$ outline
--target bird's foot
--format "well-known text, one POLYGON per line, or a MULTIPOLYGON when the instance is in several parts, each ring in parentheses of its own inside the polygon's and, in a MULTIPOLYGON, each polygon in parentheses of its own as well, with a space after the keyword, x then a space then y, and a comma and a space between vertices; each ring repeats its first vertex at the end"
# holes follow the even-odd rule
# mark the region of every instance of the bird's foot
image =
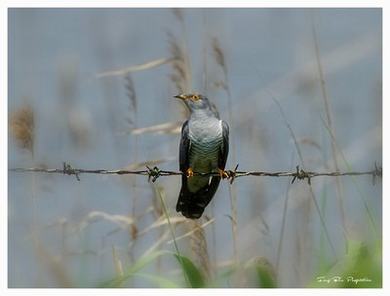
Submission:
POLYGON ((188 178, 193 177, 194 173, 192 168, 188 168, 186 172, 187 179, 188 178))
POLYGON ((224 170, 222 169, 218 169, 219 174, 222 179, 229 178, 229 174, 224 170))

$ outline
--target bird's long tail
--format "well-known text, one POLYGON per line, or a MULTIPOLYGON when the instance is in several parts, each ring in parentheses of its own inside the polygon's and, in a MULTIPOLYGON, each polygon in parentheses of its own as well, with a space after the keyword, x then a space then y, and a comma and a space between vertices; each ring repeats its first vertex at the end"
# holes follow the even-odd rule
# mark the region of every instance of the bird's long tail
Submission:
POLYGON ((183 175, 182 178, 182 185, 178 200, 176 207, 176 211, 182 213, 186 217, 192 219, 197 219, 201 217, 203 213, 205 208, 209 203, 215 194, 221 179, 219 176, 212 177, 210 182, 200 189, 195 192, 189 191, 187 181, 187 177, 183 175))

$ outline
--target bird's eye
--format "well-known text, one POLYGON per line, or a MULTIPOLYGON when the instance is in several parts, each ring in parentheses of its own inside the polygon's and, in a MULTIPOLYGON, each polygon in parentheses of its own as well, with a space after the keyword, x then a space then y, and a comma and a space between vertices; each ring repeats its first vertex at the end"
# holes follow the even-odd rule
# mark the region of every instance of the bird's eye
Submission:
POLYGON ((195 101, 199 100, 200 99, 199 95, 192 95, 192 100, 195 101))

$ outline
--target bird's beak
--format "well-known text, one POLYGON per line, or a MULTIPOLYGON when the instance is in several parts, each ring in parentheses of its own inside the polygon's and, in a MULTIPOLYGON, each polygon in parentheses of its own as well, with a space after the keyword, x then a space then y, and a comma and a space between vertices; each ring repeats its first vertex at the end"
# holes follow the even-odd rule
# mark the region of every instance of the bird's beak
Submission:
POLYGON ((182 94, 174 96, 176 98, 183 100, 183 101, 187 99, 187 96, 183 95, 185 94, 182 94))

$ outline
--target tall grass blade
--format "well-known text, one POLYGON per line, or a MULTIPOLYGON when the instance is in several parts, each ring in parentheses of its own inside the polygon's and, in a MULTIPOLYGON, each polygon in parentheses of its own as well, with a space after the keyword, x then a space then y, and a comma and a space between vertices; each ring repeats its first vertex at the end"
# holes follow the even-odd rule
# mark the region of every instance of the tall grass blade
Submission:
MULTIPOLYGON (((178 245, 176 241, 176 238, 172 224, 171 225, 169 214, 163 197, 160 190, 157 187, 153 182, 152 184, 154 189, 157 195, 159 196, 163 210, 163 211, 165 215, 169 226, 169 230, 170 230, 176 252, 176 254, 180 260, 181 261, 181 257, 182 258, 179 251, 178 245)), ((188 274, 184 272, 184 276, 187 283, 189 284, 189 279, 187 275, 188 274)), ((180 262, 183 267, 183 265, 185 263, 182 262, 180 262)))
MULTIPOLYGON (((303 168, 305 168, 305 164, 304 160, 299 144, 297 140, 294 132, 290 124, 289 123, 281 105, 277 99, 270 93, 272 100, 274 101, 277 106, 284 121, 286 126, 288 129, 293 140, 300 160, 303 168)), ((325 223, 324 219, 317 201, 315 197, 314 191, 311 185, 309 184, 310 193, 316 209, 316 211, 320 219, 321 225, 323 229, 334 256, 337 257, 337 253, 333 243, 330 237, 330 235, 325 223)))
POLYGON ((174 255, 178 261, 182 268, 183 272, 188 280, 189 284, 190 287, 194 288, 198 288, 205 287, 205 280, 201 272, 200 271, 190 259, 184 256, 183 256, 175 254, 174 255))
MULTIPOLYGON (((365 210, 370 222, 372 229, 375 234, 375 236, 379 239, 380 235, 379 235, 375 221, 367 202, 355 176, 352 176, 352 180, 359 194, 361 200, 364 206, 365 210)), ((329 127, 322 117, 321 118, 323 123, 331 138, 334 143, 336 148, 339 152, 342 159, 345 165, 349 171, 353 171, 352 167, 345 156, 343 151, 342 150, 338 145, 333 136, 329 127)))
MULTIPOLYGON (((313 18, 313 14, 311 14, 312 32, 314 42, 316 59, 318 72, 320 83, 322 98, 324 102, 325 113, 329 130, 332 135, 332 138, 336 138, 335 127, 334 129, 333 122, 330 102, 327 90, 325 86, 325 79, 322 66, 319 45, 316 28, 315 27, 313 18)), ((339 177, 336 177, 336 190, 340 209, 339 209, 344 233, 343 233, 346 237, 347 232, 345 212, 343 200, 343 193, 342 184, 339 177)), ((331 141, 331 146, 333 162, 334 169, 339 172, 339 167, 337 151, 335 145, 335 141, 331 141)), ((347 247, 346 242, 345 243, 345 247, 347 247)), ((347 236, 345 239, 347 240, 347 236)))
POLYGON ((139 277, 150 280, 152 282, 156 284, 161 288, 180 288, 180 286, 178 284, 171 280, 161 276, 159 276, 152 274, 141 273, 137 273, 133 275, 136 277, 139 277))
POLYGON ((119 287, 121 286, 128 280, 132 277, 140 270, 158 258, 164 255, 169 254, 171 253, 167 251, 157 251, 152 253, 145 256, 145 255, 138 259, 131 267, 124 271, 124 272, 123 276, 116 277, 108 281, 102 283, 99 287, 108 288, 119 287))

